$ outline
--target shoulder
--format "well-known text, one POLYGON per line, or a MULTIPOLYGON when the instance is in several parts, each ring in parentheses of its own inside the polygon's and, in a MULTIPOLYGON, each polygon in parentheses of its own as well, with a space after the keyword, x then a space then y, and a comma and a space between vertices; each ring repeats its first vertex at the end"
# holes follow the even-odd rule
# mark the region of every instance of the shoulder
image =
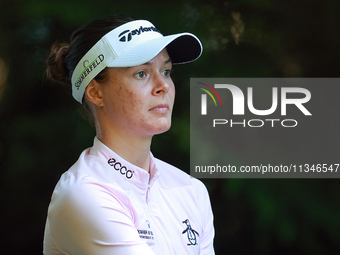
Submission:
POLYGON ((85 150, 80 156, 76 163, 67 171, 61 176, 53 192, 49 209, 49 214, 53 216, 53 212, 57 214, 65 210, 69 216, 70 211, 77 212, 87 210, 91 210, 91 207, 109 202, 125 201, 125 207, 130 208, 129 200, 124 190, 117 183, 107 176, 100 172, 101 163, 93 159, 89 160, 88 150, 85 150))
POLYGON ((66 254, 82 254, 85 250, 92 254, 104 254, 101 249, 106 248, 112 250, 120 245, 128 247, 125 243, 139 245, 140 240, 133 224, 135 220, 135 212, 128 195, 117 183, 102 180, 100 176, 96 175, 96 169, 80 160, 62 175, 54 190, 48 212, 45 236, 45 246, 47 250, 56 247, 66 254), (104 246, 103 243, 113 243, 112 247, 104 246))
POLYGON ((104 183, 92 176, 86 173, 70 171, 67 171, 62 175, 53 192, 49 208, 49 217, 58 217, 62 215, 68 218, 76 217, 80 213, 82 214, 86 212, 90 213, 96 207, 111 205, 115 204, 129 212, 131 205, 125 191, 118 185, 114 184, 104 183), (124 200, 124 204, 120 202, 124 200))

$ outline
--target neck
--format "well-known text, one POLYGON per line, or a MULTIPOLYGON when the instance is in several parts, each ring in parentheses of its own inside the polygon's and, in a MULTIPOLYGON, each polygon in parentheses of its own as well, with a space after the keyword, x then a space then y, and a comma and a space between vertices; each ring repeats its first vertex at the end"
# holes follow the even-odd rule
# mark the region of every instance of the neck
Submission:
POLYGON ((150 148, 151 144, 152 136, 148 137, 139 137, 133 134, 128 134, 124 131, 120 130, 113 130, 105 131, 97 127, 97 138, 116 153, 123 158, 129 162, 149 172, 150 160, 150 148))

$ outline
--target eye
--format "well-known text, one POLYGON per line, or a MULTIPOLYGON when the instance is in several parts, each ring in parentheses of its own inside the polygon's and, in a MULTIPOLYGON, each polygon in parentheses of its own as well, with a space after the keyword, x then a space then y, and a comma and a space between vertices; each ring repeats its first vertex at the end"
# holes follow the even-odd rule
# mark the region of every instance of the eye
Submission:
POLYGON ((165 69, 162 73, 162 75, 166 77, 170 77, 171 73, 171 69, 165 69))
POLYGON ((145 71, 140 71, 134 74, 134 76, 138 79, 142 79, 146 77, 147 75, 145 71))

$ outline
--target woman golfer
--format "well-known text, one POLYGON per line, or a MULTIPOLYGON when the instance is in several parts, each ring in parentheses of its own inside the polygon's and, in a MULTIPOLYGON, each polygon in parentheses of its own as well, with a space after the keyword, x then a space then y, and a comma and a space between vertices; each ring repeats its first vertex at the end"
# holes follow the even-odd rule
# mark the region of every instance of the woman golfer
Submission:
POLYGON ((54 254, 141 255, 163 255, 214 254, 213 243, 214 232, 212 211, 207 191, 203 184, 180 170, 154 157, 149 150, 153 135, 165 132, 170 128, 175 92, 175 88, 170 75, 173 64, 190 62, 198 58, 202 51, 201 43, 194 35, 186 33, 164 36, 148 21, 118 16, 110 16, 87 24, 75 32, 72 36, 70 45, 55 44, 48 59, 47 75, 52 79, 71 83, 74 98, 85 106, 92 114, 96 130, 93 147, 85 150, 74 165, 62 175, 53 193, 48 211, 44 241, 44 254, 54 254))

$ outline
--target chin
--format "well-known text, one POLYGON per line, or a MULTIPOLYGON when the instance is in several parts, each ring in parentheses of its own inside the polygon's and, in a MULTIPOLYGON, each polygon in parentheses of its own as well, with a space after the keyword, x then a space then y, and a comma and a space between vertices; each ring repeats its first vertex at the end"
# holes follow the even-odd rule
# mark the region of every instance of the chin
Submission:
POLYGON ((156 130, 155 129, 154 134, 161 134, 168 131, 170 129, 171 125, 171 123, 169 124, 163 125, 159 125, 157 129, 155 126, 156 130))

